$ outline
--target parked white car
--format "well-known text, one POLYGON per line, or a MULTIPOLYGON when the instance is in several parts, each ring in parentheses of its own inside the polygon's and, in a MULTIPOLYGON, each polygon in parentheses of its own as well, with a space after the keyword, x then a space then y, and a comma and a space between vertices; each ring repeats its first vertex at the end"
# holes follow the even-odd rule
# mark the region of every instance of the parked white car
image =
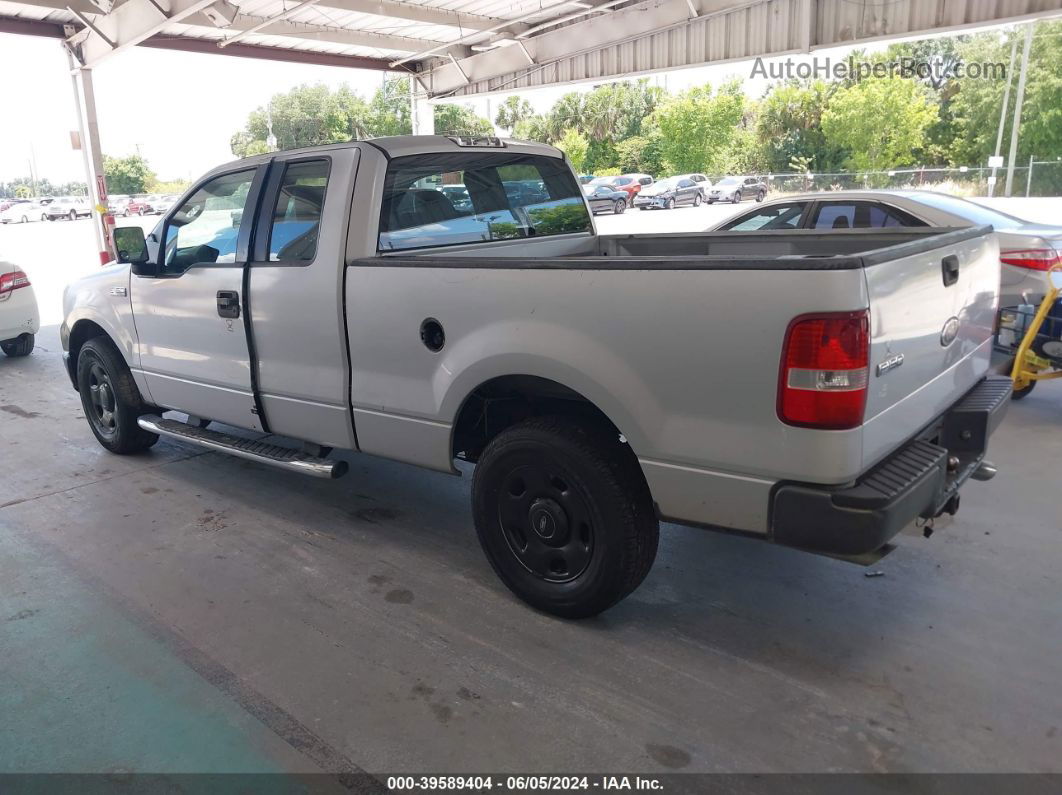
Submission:
POLYGON ((22 200, 15 203, 0 213, 0 223, 5 224, 10 224, 27 223, 33 221, 41 220, 44 212, 45 206, 36 200, 22 200))
POLYGON ((80 217, 91 217, 93 209, 86 197, 60 197, 47 206, 44 211, 45 217, 49 220, 65 219, 74 220, 80 217))
POLYGON ((39 313, 35 294, 28 278, 22 270, 10 263, 0 262, 0 350, 9 357, 26 356, 33 350, 35 337, 40 327, 39 313))
POLYGON ((1044 274, 1055 264, 1062 263, 1062 226, 1033 223, 958 197, 929 191, 840 191, 792 196, 766 203, 748 212, 733 217, 713 228, 720 231, 757 231, 810 229, 821 230, 844 229, 877 229, 895 227, 965 227, 991 225, 999 240, 1001 271, 1000 306, 1021 305, 1024 295, 1037 303, 1045 292, 1044 274))

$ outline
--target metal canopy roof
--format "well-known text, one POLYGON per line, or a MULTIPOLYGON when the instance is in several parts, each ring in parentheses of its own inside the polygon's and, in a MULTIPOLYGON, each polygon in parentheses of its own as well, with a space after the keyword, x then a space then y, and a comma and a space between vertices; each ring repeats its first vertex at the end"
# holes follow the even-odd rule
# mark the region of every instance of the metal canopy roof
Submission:
POLYGON ((684 67, 801 52, 859 42, 1024 20, 1062 14, 1061 0, 236 0, 0 0, 0 30, 64 38, 76 47, 82 65, 89 67, 131 46, 146 46, 417 73, 420 94, 433 98, 479 94, 618 77, 684 67))

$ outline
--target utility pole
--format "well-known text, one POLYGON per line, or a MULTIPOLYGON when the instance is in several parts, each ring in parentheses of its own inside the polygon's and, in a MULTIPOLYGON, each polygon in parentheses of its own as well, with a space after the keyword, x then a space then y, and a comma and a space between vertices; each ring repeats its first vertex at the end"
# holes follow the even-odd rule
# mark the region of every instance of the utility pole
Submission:
POLYGON ((1027 184, 1026 197, 1029 197, 1031 194, 1031 186, 1034 162, 1034 156, 1030 155, 1027 179, 1027 184))
MULTIPOLYGON (((1006 84, 1000 113, 1000 117, 994 154, 996 158, 1000 157, 1007 111, 1009 107, 1009 101, 1017 50, 1017 39, 1015 38, 1012 44, 1006 84)), ((995 191, 997 168, 993 166, 988 189, 988 196, 992 197, 995 191)))
POLYGON ((1013 121, 1005 193, 1008 198, 1012 195, 1013 180, 1016 161, 1023 104, 1032 39, 1035 22, 1026 24, 1022 56, 1013 121))

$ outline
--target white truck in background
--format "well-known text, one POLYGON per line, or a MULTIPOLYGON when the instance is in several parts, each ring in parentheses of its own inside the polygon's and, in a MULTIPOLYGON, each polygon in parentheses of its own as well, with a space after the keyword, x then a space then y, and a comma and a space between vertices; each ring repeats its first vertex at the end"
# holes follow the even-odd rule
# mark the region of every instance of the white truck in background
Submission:
POLYGON ((576 177, 560 152, 543 144, 411 135, 262 155, 221 166, 201 178, 145 238, 138 226, 116 230, 121 261, 67 287, 61 337, 92 433, 116 454, 143 451, 163 435, 306 474, 335 478, 348 468, 333 450, 359 451, 454 474, 458 458, 475 464, 471 500, 476 530, 491 565, 509 588, 536 608, 571 618, 597 614, 637 588, 654 561, 660 519, 707 526, 819 552, 853 557, 880 550, 905 524, 958 509, 960 485, 995 473, 983 456, 1009 402, 1010 380, 987 377, 999 285, 999 249, 990 227, 598 236, 576 177), (442 188, 461 184, 469 199, 456 205, 442 188))

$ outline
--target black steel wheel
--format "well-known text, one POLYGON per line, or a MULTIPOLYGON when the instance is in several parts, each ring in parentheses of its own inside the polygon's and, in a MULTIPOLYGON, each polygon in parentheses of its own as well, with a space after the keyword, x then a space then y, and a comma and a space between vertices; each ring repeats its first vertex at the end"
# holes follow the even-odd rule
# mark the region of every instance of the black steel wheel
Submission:
POLYGON ((86 342, 79 352, 77 366, 78 387, 84 412, 91 429, 101 445, 112 452, 120 454, 134 453, 147 449, 157 442, 158 436, 140 428, 137 422, 139 416, 154 410, 144 403, 127 365, 112 342, 107 337, 96 337, 86 342))
POLYGON ((516 595, 537 609, 567 618, 589 617, 605 610, 634 590, 646 576, 656 553, 659 530, 649 491, 633 453, 612 433, 564 418, 534 418, 505 430, 491 441, 475 468, 472 493, 474 517, 479 540, 495 572, 516 595))

